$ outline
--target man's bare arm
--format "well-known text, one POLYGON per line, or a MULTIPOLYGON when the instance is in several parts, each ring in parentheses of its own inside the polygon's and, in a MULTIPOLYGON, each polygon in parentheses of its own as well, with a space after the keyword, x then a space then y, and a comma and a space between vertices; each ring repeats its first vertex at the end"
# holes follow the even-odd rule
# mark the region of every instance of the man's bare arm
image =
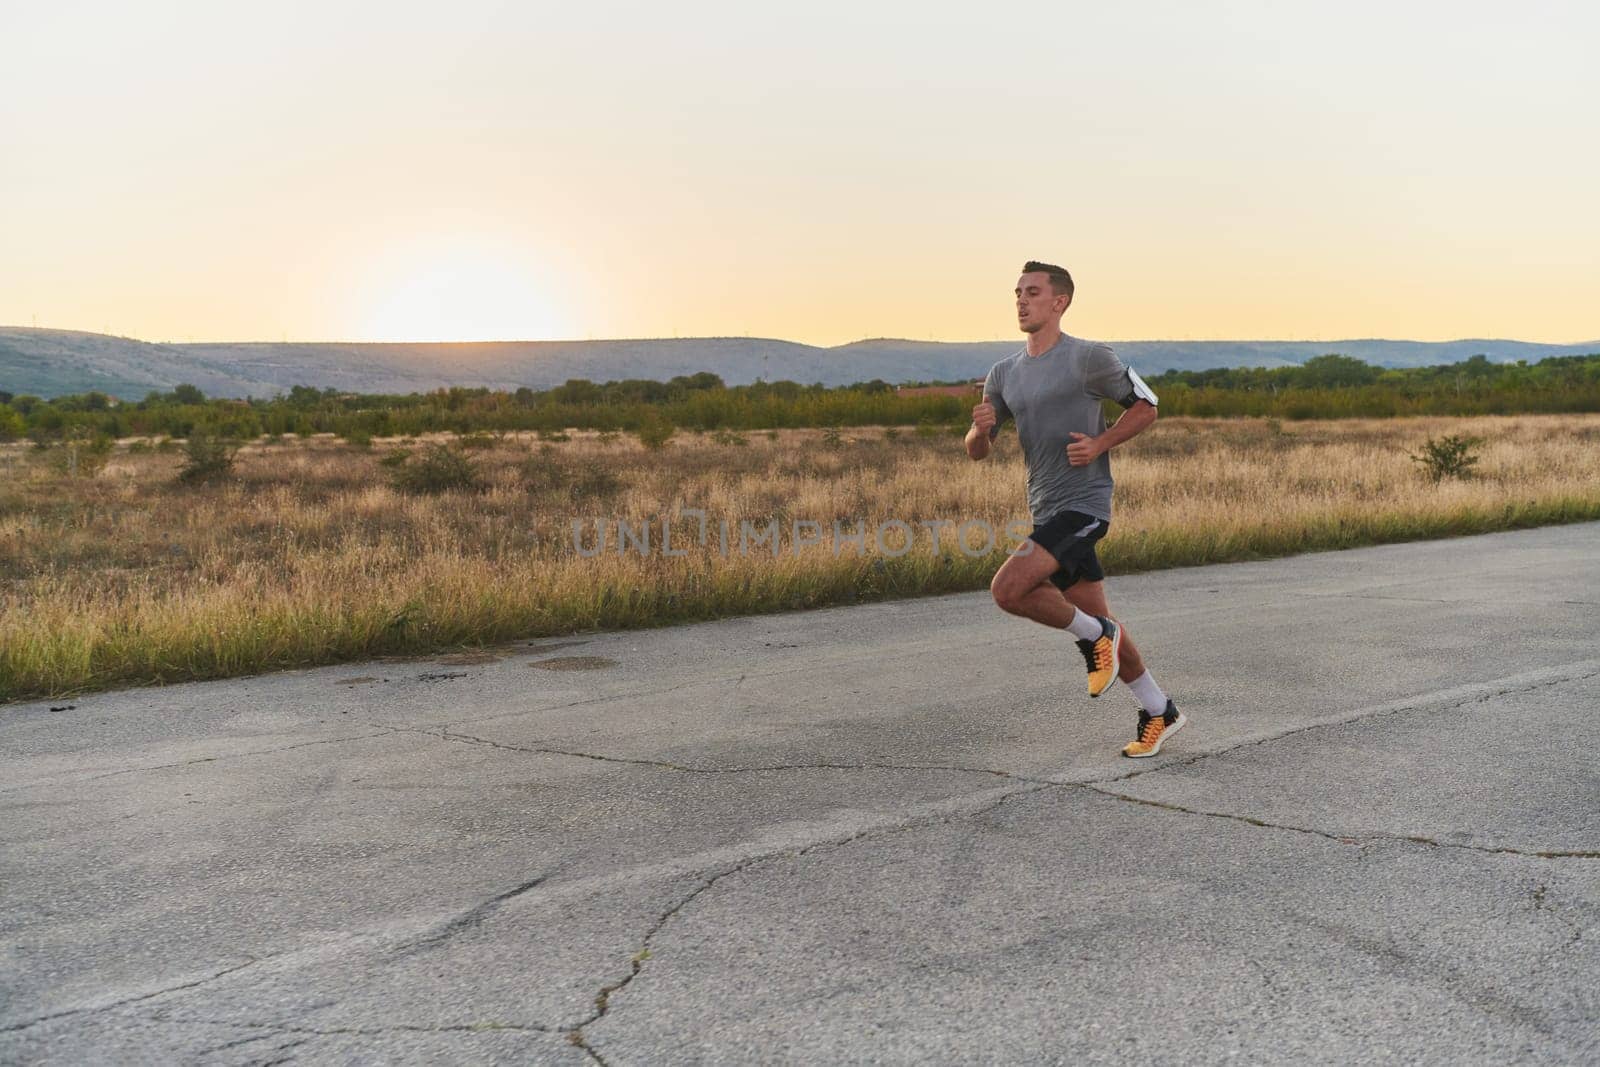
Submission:
POLYGON ((970 458, 976 461, 986 458, 991 450, 990 429, 997 423, 997 413, 986 395, 982 402, 973 409, 973 422, 964 440, 966 451, 970 458))
POLYGON ((1069 463, 1074 466, 1086 465, 1105 452, 1137 436, 1157 420, 1157 408, 1141 398, 1125 411, 1112 426, 1096 437, 1074 432, 1068 435, 1073 439, 1066 449, 1069 463))

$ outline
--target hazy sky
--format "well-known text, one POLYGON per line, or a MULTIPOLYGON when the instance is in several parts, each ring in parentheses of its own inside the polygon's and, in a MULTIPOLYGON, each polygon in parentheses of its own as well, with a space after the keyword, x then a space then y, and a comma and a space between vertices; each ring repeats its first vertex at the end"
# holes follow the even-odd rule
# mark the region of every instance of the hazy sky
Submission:
POLYGON ((1024 258, 1061 261, 1079 282, 1067 329, 1096 338, 1512 337, 1553 342, 1600 339, 1600 9, 1584 2, 1037 2, 981 11, 971 2, 577 2, 100 2, 0 3, 0 324, 103 330, 153 340, 507 339, 751 334, 827 344, 874 336, 978 340, 1015 336, 1010 293, 1024 258))

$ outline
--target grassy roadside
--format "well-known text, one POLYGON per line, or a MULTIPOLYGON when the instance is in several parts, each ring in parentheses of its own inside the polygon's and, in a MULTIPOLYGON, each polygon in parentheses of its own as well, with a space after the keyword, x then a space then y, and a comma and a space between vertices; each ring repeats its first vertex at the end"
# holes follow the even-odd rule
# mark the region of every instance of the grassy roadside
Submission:
MULTIPOLYGON (((258 445, 241 456, 232 482, 198 489, 175 486, 176 457, 119 451, 94 477, 67 477, 14 449, 0 464, 0 701, 53 696, 109 687, 227 676, 386 655, 416 655, 510 640, 985 588, 1008 542, 973 557, 946 543, 938 554, 922 522, 982 520, 998 531, 1023 519, 1021 466, 1011 439, 994 462, 972 464, 954 440, 872 430, 840 435, 798 430, 743 439, 682 437, 656 452, 627 439, 511 440, 469 454, 481 474, 482 489, 416 497, 390 488, 381 456, 325 440, 258 445), (869 533, 863 554, 826 543, 796 550, 785 533, 776 554, 701 547, 682 531, 673 538, 682 556, 610 550, 587 558, 573 546, 570 521, 608 516, 634 523, 700 507, 712 525, 813 520, 822 525, 904 521, 917 532, 904 556, 882 553, 869 533)), ((1600 519, 1600 415, 1363 421, 1283 426, 1267 421, 1165 420, 1116 458, 1118 511, 1101 555, 1118 573, 1600 519), (1427 436, 1461 432, 1486 438, 1478 478, 1432 485, 1407 457, 1427 436)))

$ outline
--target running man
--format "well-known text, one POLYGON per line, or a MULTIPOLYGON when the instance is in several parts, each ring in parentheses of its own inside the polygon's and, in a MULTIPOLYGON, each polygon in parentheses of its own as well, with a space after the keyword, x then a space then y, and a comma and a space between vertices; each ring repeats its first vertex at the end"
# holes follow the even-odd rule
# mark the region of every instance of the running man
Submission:
POLYGON ((1188 721, 1157 684, 1123 626, 1111 617, 1103 589, 1104 574, 1093 547, 1109 528, 1113 485, 1107 453, 1155 423, 1158 399, 1138 375, 1126 367, 1107 345, 1064 335, 1059 322, 1073 300, 1074 284, 1065 268, 1032 260, 1025 264, 1015 292, 1020 329, 1027 335, 1026 348, 990 369, 964 445, 972 460, 986 459, 1003 420, 1015 419, 1027 470, 1028 500, 1035 528, 994 576, 990 589, 999 608, 1073 635, 1087 663, 1089 697, 1099 697, 1120 677, 1141 706, 1135 740, 1121 750, 1124 757, 1152 757, 1188 721), (1126 411, 1107 429, 1100 401, 1113 400, 1126 411))

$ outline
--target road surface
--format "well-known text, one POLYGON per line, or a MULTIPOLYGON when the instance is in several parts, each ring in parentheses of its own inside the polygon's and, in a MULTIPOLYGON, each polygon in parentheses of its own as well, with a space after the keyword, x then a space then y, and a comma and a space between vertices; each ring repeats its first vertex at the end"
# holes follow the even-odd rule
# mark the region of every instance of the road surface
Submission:
POLYGON ((1136 718, 1125 689, 1086 699, 1080 658, 1063 636, 1001 613, 981 593, 521 644, 492 655, 368 663, 0 708, 0 1063, 719 1063, 1596 1062, 1600 1037, 1600 524, 1112 578, 1112 602, 1193 724, 1155 761, 1120 759, 1136 718))

